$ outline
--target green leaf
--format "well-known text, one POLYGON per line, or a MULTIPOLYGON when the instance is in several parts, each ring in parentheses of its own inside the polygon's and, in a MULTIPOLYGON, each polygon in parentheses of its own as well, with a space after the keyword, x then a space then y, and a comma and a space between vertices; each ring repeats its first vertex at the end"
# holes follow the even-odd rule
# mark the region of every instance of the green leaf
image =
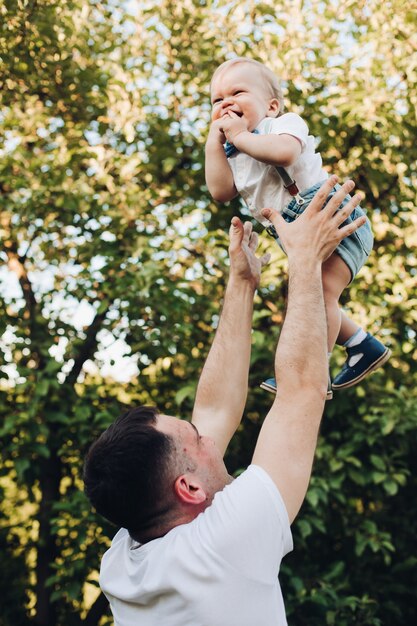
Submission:
POLYGON ((14 464, 16 471, 19 480, 24 480, 25 474, 25 472, 29 469, 30 465, 30 460, 27 458, 18 458, 20 459, 16 459, 14 464))
POLYGON ((47 395, 49 390, 49 381, 46 379, 41 379, 37 384, 37 394, 38 396, 43 397, 47 395))
POLYGON ((388 493, 386 494, 388 494, 392 496, 397 494, 398 492, 398 483, 397 483, 392 480, 388 480, 383 483, 384 490, 388 493))
POLYGON ((181 406, 185 399, 192 398, 194 397, 195 393, 195 385, 193 384, 191 385, 187 385, 179 389, 178 391, 175 395, 175 401, 178 406, 181 406))
POLYGON ((301 519, 297 521, 297 527, 300 531, 302 537, 305 538, 312 534, 312 529, 310 524, 307 520, 303 519, 301 519))
POLYGON ((386 465, 383 459, 375 455, 371 455, 370 458, 372 463, 375 467, 383 472, 386 470, 386 465))

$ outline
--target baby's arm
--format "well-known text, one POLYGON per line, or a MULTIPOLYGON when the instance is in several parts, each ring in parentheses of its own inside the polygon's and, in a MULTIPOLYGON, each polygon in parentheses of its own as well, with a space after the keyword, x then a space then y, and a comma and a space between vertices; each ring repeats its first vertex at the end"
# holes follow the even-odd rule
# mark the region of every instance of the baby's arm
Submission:
POLYGON ((297 138, 290 134, 268 134, 264 135, 254 134, 248 131, 243 122, 235 113, 229 111, 229 120, 223 123, 223 130, 229 142, 233 143, 239 151, 247 154, 257 160, 272 165, 286 167, 295 162, 301 153, 302 147, 301 143, 297 138))
POLYGON ((216 120, 211 125, 205 149, 205 171, 206 183, 213 199, 219 202, 226 202, 234 198, 237 194, 237 190, 235 186, 231 169, 227 161, 223 146, 225 140, 225 136, 221 129, 222 120, 216 120))

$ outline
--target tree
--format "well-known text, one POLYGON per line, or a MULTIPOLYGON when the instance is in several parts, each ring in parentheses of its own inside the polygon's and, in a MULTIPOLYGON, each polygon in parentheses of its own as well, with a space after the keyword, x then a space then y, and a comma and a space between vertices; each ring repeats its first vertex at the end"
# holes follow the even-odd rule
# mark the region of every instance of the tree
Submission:
MULTIPOLYGON (((403 624, 416 618, 410 596, 417 571, 411 520, 416 513, 414 448, 416 441, 415 367, 416 236, 415 55, 412 13, 404 2, 302 2, 231 2, 187 0, 139 3, 135 16, 124 3, 71 0, 6 1, 0 8, 3 19, 0 33, 2 149, 0 167, 3 282, 0 295, 2 341, 0 403, 2 450, 0 537, 5 552, 2 588, 4 624, 103 624, 109 621, 105 598, 96 591, 98 562, 114 530, 91 512, 82 491, 82 461, 89 443, 126 405, 155 402, 167 412, 189 414, 202 361, 209 347, 224 283, 225 233, 232 214, 242 210, 238 200, 225 207, 210 201, 203 179, 204 142, 209 122, 208 83, 216 65, 233 54, 248 55, 268 63, 283 79, 288 107, 304 116, 318 139, 325 164, 342 176, 353 176, 364 191, 376 238, 375 252, 346 297, 346 306, 360 322, 382 335, 395 353, 389 365, 360 386, 336 398, 326 409, 314 476, 304 509, 294 528, 296 552, 286 560, 283 573, 289 618, 293 624, 403 624), (131 357, 138 373, 124 382, 105 373, 111 341, 121 346, 112 371, 123 369, 131 357)), ((229 452, 228 464, 235 472, 247 463, 269 399, 256 386, 270 371, 285 301, 284 258, 276 249, 257 298, 250 394, 244 424, 229 452)))

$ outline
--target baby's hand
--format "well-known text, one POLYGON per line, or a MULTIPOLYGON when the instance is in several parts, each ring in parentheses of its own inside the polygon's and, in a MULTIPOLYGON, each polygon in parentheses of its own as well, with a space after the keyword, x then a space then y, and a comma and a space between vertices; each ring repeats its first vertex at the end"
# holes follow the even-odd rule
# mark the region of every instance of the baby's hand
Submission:
POLYGON ((228 111, 226 115, 222 117, 219 121, 222 122, 221 128, 228 141, 233 144, 235 139, 240 133, 248 131, 248 126, 247 122, 244 117, 240 117, 232 111, 228 111))
POLYGON ((213 121, 210 127, 209 133, 208 140, 213 140, 222 144, 222 145, 226 142, 226 137, 222 129, 222 119, 218 119, 213 121))

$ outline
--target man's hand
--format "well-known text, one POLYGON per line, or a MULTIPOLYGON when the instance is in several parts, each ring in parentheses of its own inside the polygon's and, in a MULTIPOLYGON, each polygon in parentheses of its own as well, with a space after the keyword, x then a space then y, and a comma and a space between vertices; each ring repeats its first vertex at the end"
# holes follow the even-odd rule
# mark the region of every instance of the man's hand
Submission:
POLYGON ((323 262, 332 254, 342 239, 351 234, 366 222, 366 217, 362 216, 341 228, 340 225, 344 222, 361 200, 360 194, 356 194, 345 206, 338 210, 341 203, 345 197, 354 187, 353 181, 346 181, 323 208, 323 206, 330 192, 339 179, 335 176, 331 176, 322 186, 307 208, 294 222, 288 224, 278 212, 268 208, 262 210, 262 215, 272 222, 278 234, 290 262, 294 256, 299 266, 305 260, 315 259, 323 262))
POLYGON ((258 234, 252 230, 252 225, 248 220, 243 224, 241 220, 237 217, 233 217, 231 223, 229 234, 230 243, 229 246, 229 252, 231 267, 231 276, 249 282, 255 290, 259 284, 260 276, 262 267, 268 263, 270 256, 269 252, 261 257, 256 256, 256 251, 258 244, 258 234))

